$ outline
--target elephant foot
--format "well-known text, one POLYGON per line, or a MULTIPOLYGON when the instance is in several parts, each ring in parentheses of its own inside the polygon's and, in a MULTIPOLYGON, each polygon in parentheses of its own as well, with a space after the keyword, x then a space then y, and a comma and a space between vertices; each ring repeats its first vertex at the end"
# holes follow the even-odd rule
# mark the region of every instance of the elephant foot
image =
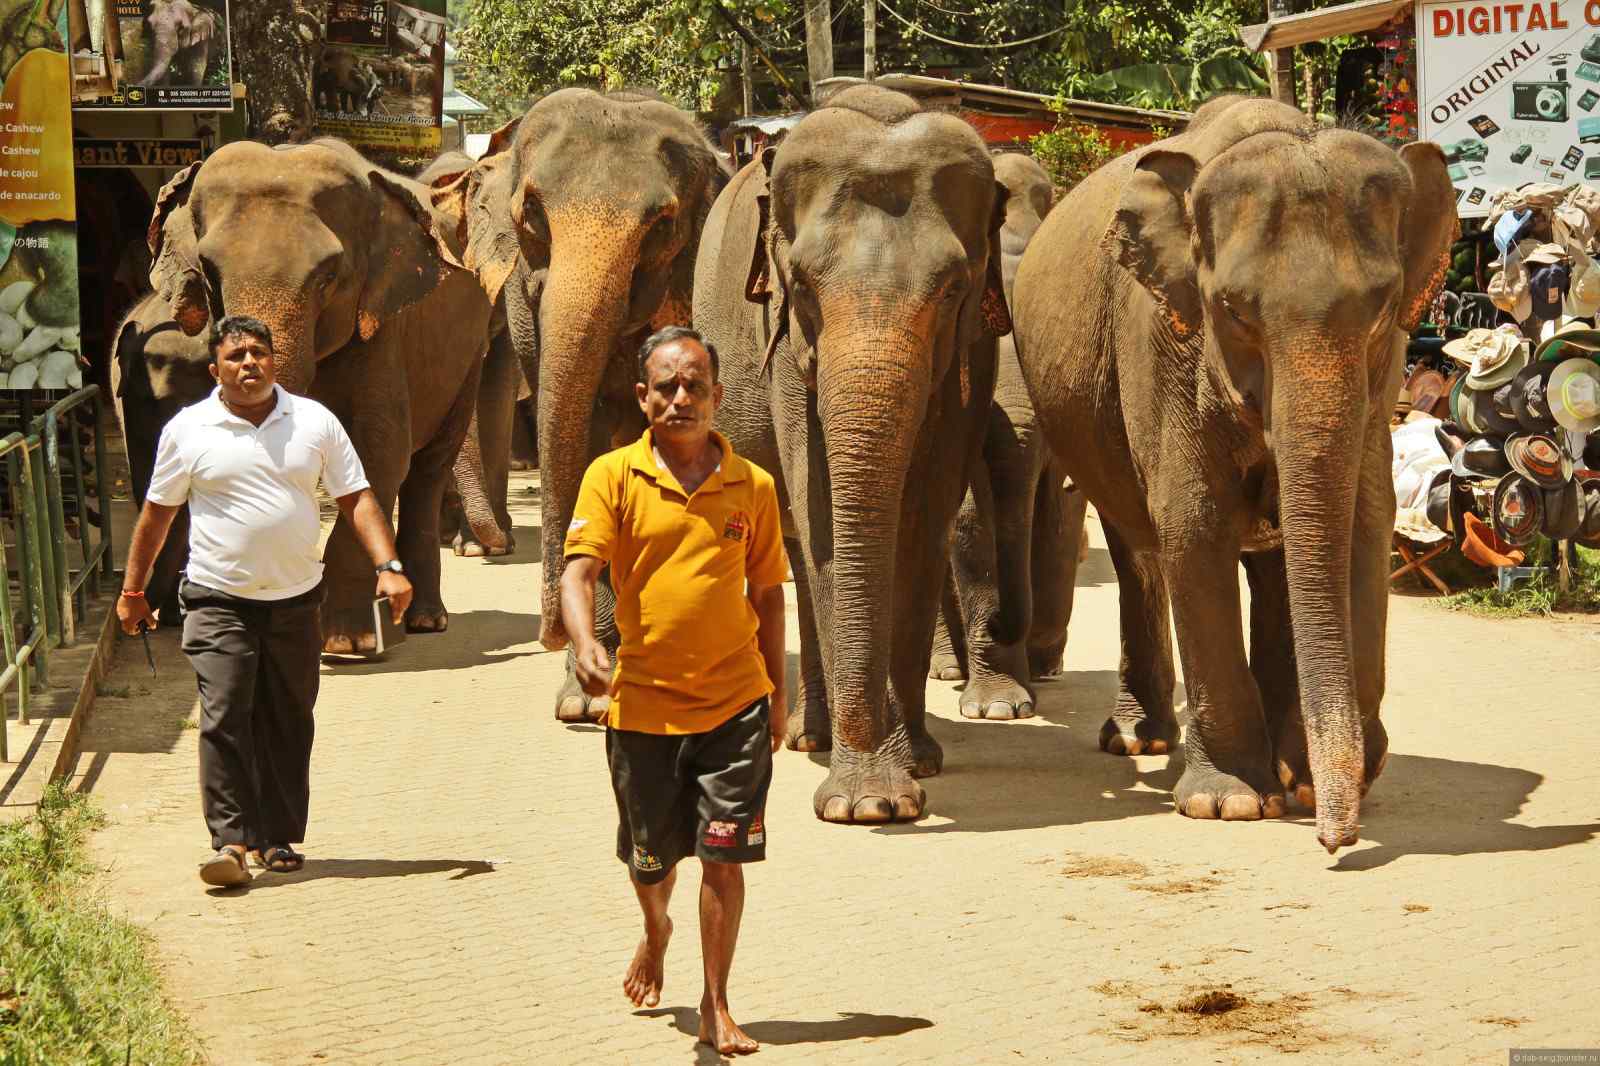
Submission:
POLYGON ((875 824, 916 819, 922 815, 926 801, 925 791, 902 761, 903 755, 887 755, 878 752, 865 754, 835 746, 828 775, 814 793, 814 810, 820 820, 840 824, 875 824))
POLYGON ((942 772, 943 754, 942 747, 928 732, 913 733, 911 741, 913 762, 911 772, 913 777, 920 778, 935 776, 942 772))
POLYGON ((986 676, 968 681, 962 692, 959 703, 960 714, 969 719, 1011 720, 1032 717, 1034 713, 1034 699, 1028 688, 1014 678, 1002 674, 986 676))
POLYGON ((1038 649, 1030 648, 1028 654, 1028 661, 1031 680, 1059 676, 1064 670, 1064 646, 1038 649))
MULTIPOLYGON (((1276 775, 1286 794, 1292 797, 1299 806, 1311 811, 1316 810, 1316 795, 1307 752, 1304 725, 1297 718, 1286 725, 1279 739, 1275 760, 1276 775)), ((1388 733, 1379 718, 1363 722, 1364 765, 1361 792, 1363 797, 1386 766, 1388 754, 1388 733)))
POLYGON ((443 606, 429 607, 420 607, 413 605, 407 612, 405 618, 406 632, 411 633, 442 633, 448 629, 448 612, 443 606))
POLYGON ((786 746, 791 750, 806 752, 829 751, 832 745, 831 730, 825 705, 812 706, 809 700, 801 700, 801 706, 790 711, 786 727, 786 746))
POLYGON ((1284 795, 1265 787, 1254 787, 1243 778, 1214 768, 1195 765, 1187 767, 1174 790, 1175 810, 1184 816, 1197 819, 1256 820, 1281 817, 1285 812, 1284 795))
POLYGON ((513 458, 509 464, 509 469, 513 471, 527 471, 537 468, 533 462, 526 460, 513 458))
POLYGON ((477 539, 464 537, 458 534, 451 543, 453 553, 458 557, 476 558, 505 556, 511 554, 514 548, 514 540, 507 535, 504 546, 486 545, 477 539))
POLYGON ((966 674, 958 659, 952 652, 935 652, 931 657, 928 675, 930 679, 945 681, 960 681, 965 680, 966 674))
POLYGON ((348 610, 329 609, 325 607, 322 612, 321 625, 323 640, 323 653, 335 655, 376 655, 376 638, 371 629, 372 618, 369 607, 364 611, 360 609, 348 610))
POLYGON ((1098 741, 1100 749, 1110 754, 1127 756, 1168 754, 1177 746, 1180 732, 1176 717, 1168 707, 1163 714, 1152 714, 1130 697, 1123 697, 1101 728, 1098 741))
POLYGON ((571 672, 557 696, 555 714, 557 720, 566 723, 599 723, 605 721, 609 712, 610 696, 591 697, 583 692, 575 676, 571 672))

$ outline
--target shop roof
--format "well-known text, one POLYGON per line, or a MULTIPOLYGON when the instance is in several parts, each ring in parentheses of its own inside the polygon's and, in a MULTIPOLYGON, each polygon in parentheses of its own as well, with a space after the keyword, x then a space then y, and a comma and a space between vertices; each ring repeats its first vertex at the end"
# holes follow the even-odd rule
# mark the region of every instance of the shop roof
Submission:
POLYGON ((443 114, 454 116, 465 116, 487 114, 490 110, 487 106, 465 93, 453 89, 444 95, 442 106, 443 114))
MULTIPOLYGON (((923 75, 891 73, 877 76, 872 83, 920 97, 947 97, 953 104, 974 110, 1014 114, 1018 112, 1053 112, 1058 102, 1066 114, 1078 119, 1106 125, 1177 128, 1185 125, 1190 116, 1187 112, 1151 109, 1067 98, 984 84, 937 78, 923 75)), ((858 78, 834 77, 818 84, 821 95, 862 81, 858 78)))
POLYGON ((1416 0, 1357 0, 1352 2, 1302 13, 1269 19, 1266 23, 1242 27, 1239 31, 1239 38, 1254 52, 1272 51, 1342 35, 1360 33, 1378 28, 1395 17, 1412 9, 1416 0))

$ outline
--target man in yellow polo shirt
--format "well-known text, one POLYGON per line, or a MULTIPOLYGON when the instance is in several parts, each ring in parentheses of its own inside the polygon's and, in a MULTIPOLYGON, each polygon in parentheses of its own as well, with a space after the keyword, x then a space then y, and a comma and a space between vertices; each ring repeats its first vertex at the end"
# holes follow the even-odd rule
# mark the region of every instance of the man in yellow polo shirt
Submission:
POLYGON ((645 918, 645 933, 623 984, 634 1006, 658 1005, 671 924, 668 909, 678 861, 694 853, 702 860, 701 933, 705 970, 699 1038, 724 1054, 753 1052, 759 1046, 732 1021, 727 1004, 727 981, 745 899, 741 864, 765 858, 764 810, 772 764, 786 724, 783 580, 787 575, 775 484, 770 474, 736 455, 710 424, 722 398, 715 349, 687 327, 670 327, 653 334, 640 349, 637 395, 650 427, 636 443, 601 456, 587 469, 567 536, 561 591, 563 620, 573 642, 578 680, 589 695, 611 695, 606 747, 619 814, 618 857, 627 864, 645 918), (594 633, 594 590, 601 571, 609 563, 620 639, 616 671, 594 633))

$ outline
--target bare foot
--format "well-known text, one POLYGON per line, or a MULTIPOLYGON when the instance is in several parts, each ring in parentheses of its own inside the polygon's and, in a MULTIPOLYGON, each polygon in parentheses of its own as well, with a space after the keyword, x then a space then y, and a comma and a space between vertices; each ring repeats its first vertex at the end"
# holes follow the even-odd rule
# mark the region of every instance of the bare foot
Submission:
POLYGON ((759 1043, 744 1033, 732 1019, 725 1005, 713 1009, 707 1001, 701 1002, 698 1042, 712 1045, 719 1054, 749 1054, 759 1050, 759 1043))
POLYGON ((661 988, 664 982, 664 958, 673 928, 670 918, 665 918, 659 929, 652 929, 647 925, 646 935, 642 938, 624 980, 624 992, 636 1007, 654 1007, 659 1004, 661 988))

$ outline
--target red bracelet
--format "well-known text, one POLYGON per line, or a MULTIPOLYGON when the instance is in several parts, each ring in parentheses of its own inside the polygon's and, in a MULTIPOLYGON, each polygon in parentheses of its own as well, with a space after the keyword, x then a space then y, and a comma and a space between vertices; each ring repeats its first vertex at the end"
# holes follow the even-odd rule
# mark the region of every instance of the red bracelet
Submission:
POLYGON ((145 592, 142 590, 134 591, 123 589, 121 592, 121 596, 127 598, 139 598, 141 599, 145 597, 145 592))

